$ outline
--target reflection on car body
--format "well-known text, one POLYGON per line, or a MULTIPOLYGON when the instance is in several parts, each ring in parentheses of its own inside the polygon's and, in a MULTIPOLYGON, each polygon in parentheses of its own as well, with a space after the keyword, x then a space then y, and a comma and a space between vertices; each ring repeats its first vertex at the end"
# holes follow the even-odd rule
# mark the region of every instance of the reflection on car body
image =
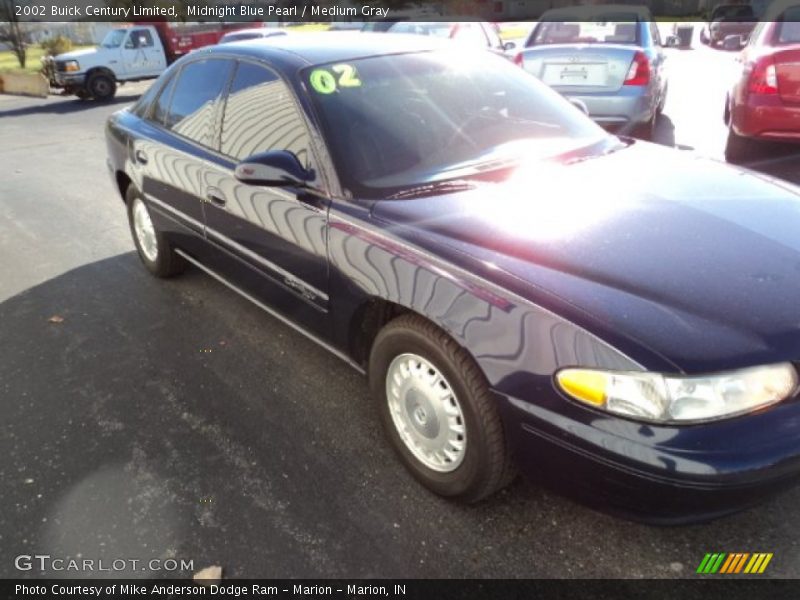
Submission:
POLYGON ((158 276, 176 275, 188 262, 199 267, 368 375, 372 394, 389 440, 410 473, 435 493, 466 501, 480 500, 512 480, 515 467, 601 506, 639 518, 670 522, 708 518, 742 508, 794 482, 800 472, 798 366, 800 351, 798 280, 800 201, 797 188, 769 182, 752 173, 607 133, 556 93, 503 58, 484 51, 472 53, 421 36, 358 34, 312 35, 220 46, 194 53, 171 68, 133 108, 116 113, 108 122, 109 167, 128 210, 134 242, 145 267, 158 276))

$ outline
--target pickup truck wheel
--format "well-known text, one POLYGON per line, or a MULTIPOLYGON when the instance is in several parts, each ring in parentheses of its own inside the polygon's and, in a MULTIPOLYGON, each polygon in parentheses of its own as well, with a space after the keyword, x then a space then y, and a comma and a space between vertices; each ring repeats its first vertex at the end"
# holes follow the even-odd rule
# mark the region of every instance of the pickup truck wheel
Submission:
POLYGON ((175 253, 167 240, 165 235, 156 228, 152 220, 149 210, 137 189, 131 184, 126 193, 126 201, 130 228, 139 257, 146 268, 156 277, 165 278, 179 274, 185 269, 186 263, 180 256, 175 253))
POLYGON ((98 101, 110 101, 116 95, 117 85, 113 78, 104 73, 95 73, 89 77, 87 84, 87 88, 90 94, 98 101))
POLYGON ((369 376, 373 397, 377 402, 383 426, 394 449, 411 474, 426 487, 439 495, 467 502, 476 502, 497 491, 509 483, 515 474, 499 414, 483 373, 468 353, 444 332, 431 323, 415 315, 404 315, 392 321, 378 333, 370 355, 369 376))

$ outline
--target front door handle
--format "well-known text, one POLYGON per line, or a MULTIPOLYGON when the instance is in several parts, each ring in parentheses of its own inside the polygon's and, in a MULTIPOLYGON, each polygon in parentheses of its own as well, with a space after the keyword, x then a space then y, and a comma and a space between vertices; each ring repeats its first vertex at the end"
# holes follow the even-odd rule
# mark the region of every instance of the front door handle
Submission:
POLYGON ((135 160, 139 163, 145 166, 148 162, 148 158, 146 154, 141 150, 136 150, 134 153, 135 160))
POLYGON ((218 207, 223 208, 225 207, 227 202, 223 195, 221 191, 216 189, 212 189, 207 192, 206 199, 212 204, 218 207))

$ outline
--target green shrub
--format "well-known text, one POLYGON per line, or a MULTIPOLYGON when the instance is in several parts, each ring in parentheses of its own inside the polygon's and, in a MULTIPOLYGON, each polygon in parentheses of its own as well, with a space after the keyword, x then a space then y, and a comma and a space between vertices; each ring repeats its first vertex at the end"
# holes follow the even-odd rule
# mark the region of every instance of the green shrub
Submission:
POLYGON ((72 40, 65 36, 59 35, 46 39, 39 44, 44 51, 45 55, 54 56, 70 51, 73 46, 72 40))

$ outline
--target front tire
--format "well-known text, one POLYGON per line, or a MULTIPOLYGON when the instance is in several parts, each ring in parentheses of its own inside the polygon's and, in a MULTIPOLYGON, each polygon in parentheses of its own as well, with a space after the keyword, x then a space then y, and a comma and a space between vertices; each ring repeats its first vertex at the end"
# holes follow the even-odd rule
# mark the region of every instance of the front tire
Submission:
POLYGON ((373 397, 377 402, 384 429, 396 453, 413 476, 431 491, 442 496, 466 502, 476 502, 498 491, 513 479, 514 471, 501 420, 484 375, 471 356, 444 332, 431 323, 415 315, 404 315, 392 321, 379 332, 370 354, 369 377, 373 397))
POLYGON ((126 192, 127 213, 131 232, 139 257, 144 265, 150 273, 157 277, 166 278, 174 276, 182 272, 186 266, 186 262, 174 252, 165 235, 156 228, 152 220, 150 212, 141 195, 134 186, 130 185, 126 192))
POLYGON ((116 93, 117 89, 117 85, 114 79, 106 73, 94 73, 88 78, 86 86, 90 94, 97 100, 101 102, 106 102, 112 100, 116 93))

